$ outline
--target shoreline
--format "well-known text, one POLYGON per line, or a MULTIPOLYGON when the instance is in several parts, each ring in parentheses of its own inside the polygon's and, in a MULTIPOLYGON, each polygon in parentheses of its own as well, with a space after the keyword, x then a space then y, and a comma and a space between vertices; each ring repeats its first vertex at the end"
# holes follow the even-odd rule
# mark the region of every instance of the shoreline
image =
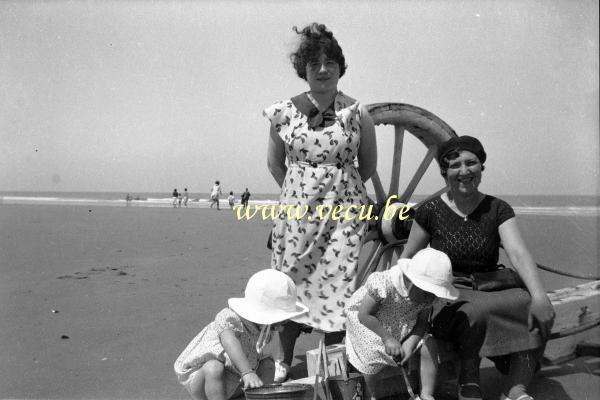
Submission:
MULTIPOLYGON (((171 199, 133 200, 128 202, 124 199, 113 200, 93 199, 61 198, 45 198, 10 196, 0 196, 0 207, 4 205, 40 205, 89 206, 112 207, 141 208, 166 208, 189 209, 210 209, 210 199, 196 199, 188 201, 188 206, 183 205, 174 207, 171 199)), ((512 205, 513 209, 517 215, 574 216, 600 216, 600 205, 592 206, 517 206, 512 205)), ((278 200, 264 199, 249 200, 249 208, 258 208, 267 207, 276 208, 279 204, 278 200)), ((220 201, 220 206, 222 210, 231 210, 225 198, 220 201)), ((239 206, 239 202, 236 202, 235 206, 239 206)), ((416 203, 408 203, 412 206, 416 203)))

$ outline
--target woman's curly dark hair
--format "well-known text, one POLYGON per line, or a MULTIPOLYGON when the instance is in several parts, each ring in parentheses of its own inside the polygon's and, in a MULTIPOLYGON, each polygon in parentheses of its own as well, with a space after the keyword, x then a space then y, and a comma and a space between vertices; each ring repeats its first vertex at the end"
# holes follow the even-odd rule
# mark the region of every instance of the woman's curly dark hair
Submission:
POLYGON ((335 60, 339 65, 341 78, 343 76, 347 67, 343 53, 341 48, 331 31, 327 30, 325 25, 314 22, 301 30, 294 26, 293 29, 297 34, 301 35, 301 42, 296 52, 292 53, 290 58, 298 76, 306 81, 306 67, 309 62, 319 58, 320 54, 324 54, 330 59, 335 60))

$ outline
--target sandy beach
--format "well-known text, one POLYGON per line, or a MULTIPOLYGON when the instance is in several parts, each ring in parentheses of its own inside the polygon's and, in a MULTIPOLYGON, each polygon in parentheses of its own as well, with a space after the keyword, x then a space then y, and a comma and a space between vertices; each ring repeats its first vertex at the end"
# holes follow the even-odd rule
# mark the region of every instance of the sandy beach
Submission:
POLYGON ((270 224, 262 221, 238 223, 230 210, 157 209, 69 206, 3 206, 0 211, 2 262, 0 289, 0 349, 3 361, 0 365, 0 398, 187 398, 172 372, 173 361, 191 338, 225 305, 227 298, 240 295, 249 275, 268 266, 269 253, 265 246, 270 224))
MULTIPOLYGON (((1 205, 0 210, 0 303, 0 398, 139 399, 188 399, 187 394, 177 382, 172 369, 173 361, 188 342, 226 303, 227 298, 241 295, 247 279, 251 274, 269 265, 270 254, 265 245, 271 222, 258 220, 238 222, 231 210, 35 205, 1 205)), ((597 273, 598 218, 553 218, 527 215, 519 218, 525 237, 539 262, 580 272, 597 273)), ((579 367, 573 366, 562 375, 554 369, 535 384, 548 387, 548 381, 560 386, 555 399, 571 399, 565 384, 581 388, 581 379, 598 388, 598 375, 593 380, 579 367), (579 378, 561 384, 559 379, 570 374, 579 378)), ((549 289, 583 282, 570 279, 559 279, 544 273, 543 278, 549 289)), ((312 343, 309 337, 301 340, 297 354, 312 343)))

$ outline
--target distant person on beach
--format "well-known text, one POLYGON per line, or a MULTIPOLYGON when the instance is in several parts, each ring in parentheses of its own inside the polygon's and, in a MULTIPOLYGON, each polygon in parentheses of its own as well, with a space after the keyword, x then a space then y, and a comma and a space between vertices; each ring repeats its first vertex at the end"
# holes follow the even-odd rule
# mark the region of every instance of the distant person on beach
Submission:
POLYGON ((232 190, 229 192, 228 201, 229 205, 231 209, 233 209, 235 202, 235 197, 232 190))
POLYGON ((501 400, 532 400, 526 390, 540 361, 553 324, 555 313, 540 279, 535 262, 521 236, 512 207, 504 201, 479 191, 486 154, 480 141, 470 136, 453 137, 438 148, 437 158, 449 191, 420 205, 416 212, 408 240, 400 258, 410 258, 420 250, 428 246, 447 253, 451 260, 456 284, 460 283, 460 300, 435 311, 432 322, 433 337, 454 343, 460 360, 458 383, 459 399, 482 399, 479 370, 481 357, 489 357, 507 378, 501 400), (501 244, 516 271, 497 265, 501 244), (520 277, 524 285, 499 278, 500 273, 508 278, 520 277), (475 281, 473 273, 479 276, 475 281))
MULTIPOLYGON (((452 268, 450 260, 445 253, 429 248, 420 251, 411 259, 400 259, 397 264, 388 270, 371 274, 364 285, 357 290, 347 302, 346 307, 347 320, 346 351, 349 361, 364 377, 367 389, 366 397, 375 400, 377 396, 377 374, 387 366, 397 367, 397 362, 405 363, 416 352, 419 342, 423 343, 433 302, 437 297, 447 301, 457 300, 459 292, 452 284, 452 268)), ((434 400, 435 378, 436 367, 426 342, 421 351, 421 400, 434 400)))
POLYGON ((183 203, 185 207, 188 207, 188 203, 189 197, 188 189, 186 188, 184 189, 183 198, 183 203))
POLYGON ((247 207, 248 206, 248 202, 251 195, 247 187, 243 193, 242 192, 241 199, 241 204, 243 207, 247 207))
POLYGON ((179 199, 179 194, 176 188, 175 188, 172 194, 172 204, 175 209, 177 207, 178 197, 179 199))
POLYGON ((188 345, 175 362, 174 369, 179 381, 188 391, 193 398, 199 400, 228 399, 244 395, 242 390, 259 387, 273 379, 272 364, 270 369, 262 350, 267 344, 278 336, 273 333, 280 330, 283 321, 302 315, 307 311, 307 307, 296 300, 296 286, 288 276, 278 271, 267 269, 256 273, 247 281, 244 298, 231 298, 227 301, 229 306, 223 309, 216 315, 215 320, 203 329, 188 345))
POLYGON ((179 209, 181 206, 183 201, 183 197, 182 193, 178 193, 178 198, 177 200, 179 209))
POLYGON ((350 218, 332 218, 331 214, 320 217, 316 213, 309 218, 287 218, 284 212, 276 218, 272 231, 272 253, 271 266, 288 274, 297 285, 299 300, 309 307, 309 313, 286 324, 280 336, 285 356, 283 368, 289 368, 293 358, 295 342, 301 331, 315 329, 326 332, 324 341, 327 345, 341 342, 344 336, 345 322, 344 306, 356 288, 358 261, 362 242, 368 223, 358 218, 358 209, 367 203, 367 193, 363 182, 370 178, 376 168, 377 158, 374 126, 368 111, 361 103, 338 90, 338 81, 344 74, 347 67, 342 49, 333 35, 324 25, 313 23, 300 30, 293 28, 300 37, 299 47, 290 57, 297 75, 307 83, 309 90, 288 100, 280 101, 266 108, 263 113, 270 121, 268 152, 268 167, 277 184, 281 187, 280 204, 291 204, 315 211, 317 206, 354 205, 356 209, 348 208, 350 218))
POLYGON ((133 199, 133 196, 129 193, 127 193, 126 198, 126 205, 129 206, 133 199))
POLYGON ((213 186, 211 190, 210 197, 210 208, 212 208, 215 204, 217 205, 217 209, 220 210, 220 206, 219 202, 220 200, 220 196, 222 193, 221 187, 219 181, 215 181, 215 183, 213 186))

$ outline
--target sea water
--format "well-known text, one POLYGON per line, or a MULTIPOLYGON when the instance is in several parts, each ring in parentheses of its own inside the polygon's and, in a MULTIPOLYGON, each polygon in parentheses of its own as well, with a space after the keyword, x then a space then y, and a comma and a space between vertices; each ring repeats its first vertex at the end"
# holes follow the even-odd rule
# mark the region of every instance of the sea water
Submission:
MULTIPOLYGON (((173 207, 173 199, 170 193, 162 192, 129 193, 133 200, 129 202, 125 201, 128 193, 120 192, 35 192, 13 191, 0 191, 0 204, 48 204, 120 206, 155 207, 173 207)), ((546 195, 497 195, 512 205, 517 214, 544 215, 579 215, 596 216, 600 215, 600 196, 568 196, 546 195)), ((189 193, 188 208, 206 208, 210 205, 208 193, 189 193)), ((278 204, 278 194, 258 193, 252 195, 248 204, 278 204)), ((427 196, 416 194, 410 203, 417 203, 427 196)), ((227 205, 227 200, 225 195, 221 200, 222 204, 227 205)), ((236 201, 239 205, 239 195, 236 201)))

